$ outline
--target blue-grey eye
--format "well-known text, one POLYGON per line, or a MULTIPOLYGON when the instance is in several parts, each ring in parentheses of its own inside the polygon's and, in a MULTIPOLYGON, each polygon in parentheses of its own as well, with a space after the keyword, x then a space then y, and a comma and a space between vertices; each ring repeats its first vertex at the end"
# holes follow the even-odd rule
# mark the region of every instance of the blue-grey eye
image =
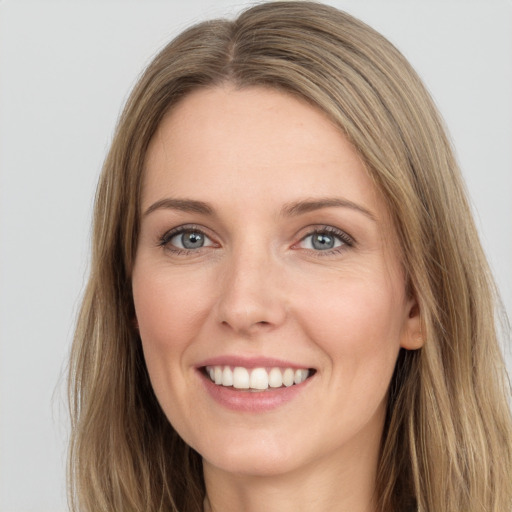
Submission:
POLYGON ((190 250, 197 249, 208 246, 212 245, 212 241, 202 232, 193 230, 189 230, 177 234, 173 236, 169 241, 172 245, 178 248, 183 249, 190 250))
POLYGON ((315 250, 322 251, 334 249, 341 246, 345 243, 340 236, 327 232, 315 232, 308 235, 301 240, 300 247, 302 248, 315 250))
POLYGON ((331 235, 321 234, 316 234, 312 236, 312 245, 316 250, 322 250, 331 249, 335 247, 335 241, 336 243, 335 237, 331 235))

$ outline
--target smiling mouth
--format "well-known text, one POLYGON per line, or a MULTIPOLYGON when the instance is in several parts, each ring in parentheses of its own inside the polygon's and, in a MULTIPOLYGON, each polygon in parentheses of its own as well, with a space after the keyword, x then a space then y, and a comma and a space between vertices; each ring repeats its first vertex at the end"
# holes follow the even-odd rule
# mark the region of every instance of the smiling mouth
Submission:
POLYGON ((204 374, 215 384, 219 386, 228 387, 243 391, 252 391, 256 392, 289 387, 300 384, 309 378, 315 373, 315 369, 309 369, 303 368, 299 369, 274 367, 270 368, 258 367, 260 368, 253 368, 222 366, 215 365, 203 367, 204 374))

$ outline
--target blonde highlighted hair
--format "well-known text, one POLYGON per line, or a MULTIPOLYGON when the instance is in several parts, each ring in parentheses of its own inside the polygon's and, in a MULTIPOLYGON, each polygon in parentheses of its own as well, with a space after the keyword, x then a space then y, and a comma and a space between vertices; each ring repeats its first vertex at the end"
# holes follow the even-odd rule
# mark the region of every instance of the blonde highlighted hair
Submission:
POLYGON ((331 7, 311 2, 268 2, 250 8, 233 21, 218 20, 202 23, 185 31, 159 53, 140 78, 122 113, 98 186, 94 217, 91 272, 79 317, 71 356, 69 382, 72 434, 69 455, 70 502, 72 510, 85 512, 158 511, 201 512, 204 490, 200 456, 181 440, 165 417, 152 391, 135 325, 130 277, 138 238, 142 172, 147 147, 164 114, 192 90, 228 82, 237 87, 266 86, 297 94, 328 114, 358 150, 389 206, 401 245, 410 290, 419 301, 425 346, 417 351, 401 351, 391 385, 376 486, 379 512, 414 510, 422 512, 503 512, 512 510, 512 424, 508 402, 510 391, 496 333, 496 293, 471 215, 464 188, 444 127, 429 95, 408 62, 384 37, 354 18, 331 7))

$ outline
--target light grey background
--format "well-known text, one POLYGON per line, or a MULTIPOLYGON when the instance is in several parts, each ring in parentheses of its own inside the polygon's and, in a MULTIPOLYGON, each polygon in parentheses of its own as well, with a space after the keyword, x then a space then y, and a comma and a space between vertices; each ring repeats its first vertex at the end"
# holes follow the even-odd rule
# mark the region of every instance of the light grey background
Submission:
MULTIPOLYGON (((0 512, 64 511, 66 507, 64 478, 67 423, 63 375, 77 309, 87 270, 91 206, 95 185, 121 106, 142 68, 162 45, 190 23, 213 16, 234 14, 250 2, 221 0, 154 1, 47 1, 5 0, 0 3, 0 512)), ((448 124, 467 182, 484 243, 510 315, 512 304, 512 2, 503 0, 422 1, 334 0, 329 2, 358 16, 385 34, 404 52, 425 80, 448 124)))

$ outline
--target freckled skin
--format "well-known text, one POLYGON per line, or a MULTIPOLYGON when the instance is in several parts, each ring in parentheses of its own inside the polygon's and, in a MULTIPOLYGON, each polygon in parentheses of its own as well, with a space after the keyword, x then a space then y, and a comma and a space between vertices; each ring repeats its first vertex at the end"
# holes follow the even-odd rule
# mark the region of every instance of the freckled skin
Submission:
POLYGON ((385 204, 369 178, 359 155, 335 126, 319 110, 285 93, 257 87, 237 90, 228 86, 196 91, 185 98, 163 120, 150 145, 147 156, 142 198, 142 212, 163 198, 186 198, 209 203, 214 214, 160 208, 143 217, 133 276, 133 292, 137 318, 150 377, 163 410, 180 435, 203 456, 207 483, 213 485, 225 478, 283 478, 314 471, 326 481, 343 482, 354 487, 354 509, 371 494, 385 412, 388 387, 400 347, 418 349, 419 320, 414 300, 406 296, 396 236, 385 204), (261 414, 242 413, 223 408, 206 393, 197 366, 204 359, 229 354, 280 358, 317 371, 305 390, 280 408, 261 414), (326 207, 292 216, 282 214, 283 207, 291 202, 338 196, 370 211, 374 219, 350 207, 326 207), (170 230, 183 225, 203 230, 208 245, 188 252, 177 252, 174 243, 183 240, 178 236, 162 246, 159 239, 170 230), (320 251, 311 247, 311 231, 329 226, 348 234, 355 243, 338 243, 337 251, 320 251))

